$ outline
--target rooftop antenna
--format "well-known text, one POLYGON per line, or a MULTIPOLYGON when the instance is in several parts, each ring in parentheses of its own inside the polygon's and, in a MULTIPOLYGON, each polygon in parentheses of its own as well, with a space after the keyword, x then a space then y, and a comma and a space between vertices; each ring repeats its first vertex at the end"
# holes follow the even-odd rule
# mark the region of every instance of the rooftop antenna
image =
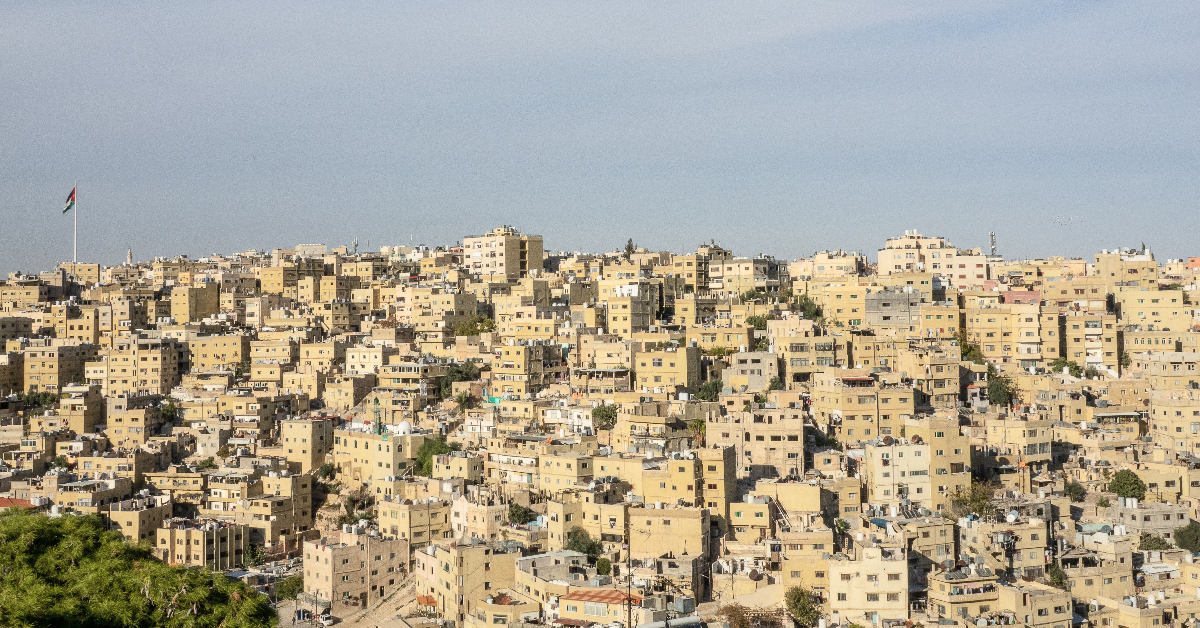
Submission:
POLYGON ((990 252, 991 256, 996 256, 996 235, 994 231, 989 233, 990 247, 990 252))
POLYGON ((352 247, 353 245, 353 254, 357 254, 358 246, 358 239, 356 235, 353 240, 352 247))

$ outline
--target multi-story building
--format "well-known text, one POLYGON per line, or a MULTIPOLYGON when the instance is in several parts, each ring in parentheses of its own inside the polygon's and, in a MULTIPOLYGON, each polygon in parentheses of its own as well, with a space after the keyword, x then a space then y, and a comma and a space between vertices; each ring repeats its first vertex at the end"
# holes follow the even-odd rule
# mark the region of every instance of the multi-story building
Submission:
POLYGON ((829 560, 828 575, 830 608, 840 614, 844 621, 866 625, 880 625, 883 620, 908 620, 909 582, 909 572, 904 548, 872 545, 857 548, 858 560, 851 560, 844 554, 836 554, 829 560))
POLYGON ((182 519, 170 519, 163 522, 162 526, 155 531, 155 555, 168 564, 195 567, 205 567, 215 570, 228 570, 244 563, 248 544, 248 531, 244 526, 218 521, 201 521, 182 519))
POLYGON ((494 229, 481 236, 466 236, 463 240, 463 264, 471 273, 488 277, 498 277, 509 280, 521 279, 542 271, 543 248, 542 236, 522 234, 509 226, 505 225, 494 229))
POLYGON ((517 553, 506 553, 488 544, 478 541, 468 541, 446 545, 429 545, 413 553, 416 565, 415 570, 418 580, 417 595, 430 596, 433 607, 441 617, 452 618, 459 622, 465 622, 467 616, 475 613, 481 600, 490 592, 496 591, 514 581, 517 553))
POLYGON ((330 605, 330 611, 334 616, 345 617, 365 609, 395 592, 409 563, 410 556, 408 540, 387 536, 380 536, 343 530, 332 532, 319 540, 303 542, 304 592, 308 597, 330 605))

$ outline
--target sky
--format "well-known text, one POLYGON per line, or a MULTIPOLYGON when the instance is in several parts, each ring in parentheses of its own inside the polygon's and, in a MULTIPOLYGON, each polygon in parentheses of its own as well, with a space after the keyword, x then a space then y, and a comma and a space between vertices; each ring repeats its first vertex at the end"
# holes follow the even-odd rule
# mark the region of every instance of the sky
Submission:
POLYGON ((852 0, 769 2, 182 2, 0 2, 0 272, 46 270, 71 257, 72 217, 60 212, 74 181, 79 181, 80 261, 117 264, 131 246, 136 259, 288 247, 301 243, 380 245, 449 244, 503 224, 544 236, 547 250, 607 252, 632 239, 640 246, 681 252, 713 239, 738 254, 797 258, 825 248, 873 252, 908 228, 947 237, 959 247, 985 246, 995 230, 1001 254, 1011 258, 1093 254, 1102 248, 1148 244, 1160 259, 1200 254, 1193 226, 1200 212, 1200 3, 1092 0, 867 2, 852 0))

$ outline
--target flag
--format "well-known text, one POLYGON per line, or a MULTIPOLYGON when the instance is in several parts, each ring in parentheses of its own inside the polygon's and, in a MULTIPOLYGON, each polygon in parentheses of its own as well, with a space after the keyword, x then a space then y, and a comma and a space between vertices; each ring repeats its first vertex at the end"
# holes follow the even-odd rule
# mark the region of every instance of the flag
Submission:
POLYGON ((64 214, 74 208, 76 200, 76 190, 77 189, 73 188, 66 201, 63 211, 64 214))

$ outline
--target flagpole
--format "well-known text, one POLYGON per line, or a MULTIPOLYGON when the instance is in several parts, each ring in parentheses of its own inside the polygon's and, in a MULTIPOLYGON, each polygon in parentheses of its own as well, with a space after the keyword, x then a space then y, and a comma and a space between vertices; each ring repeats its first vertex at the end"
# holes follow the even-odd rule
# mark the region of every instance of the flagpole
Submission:
POLYGON ((73 208, 74 218, 74 235, 73 258, 73 263, 77 265, 78 261, 77 255, 78 251, 78 215, 77 196, 78 198, 77 189, 77 179, 73 188, 75 200, 75 204, 73 208))

